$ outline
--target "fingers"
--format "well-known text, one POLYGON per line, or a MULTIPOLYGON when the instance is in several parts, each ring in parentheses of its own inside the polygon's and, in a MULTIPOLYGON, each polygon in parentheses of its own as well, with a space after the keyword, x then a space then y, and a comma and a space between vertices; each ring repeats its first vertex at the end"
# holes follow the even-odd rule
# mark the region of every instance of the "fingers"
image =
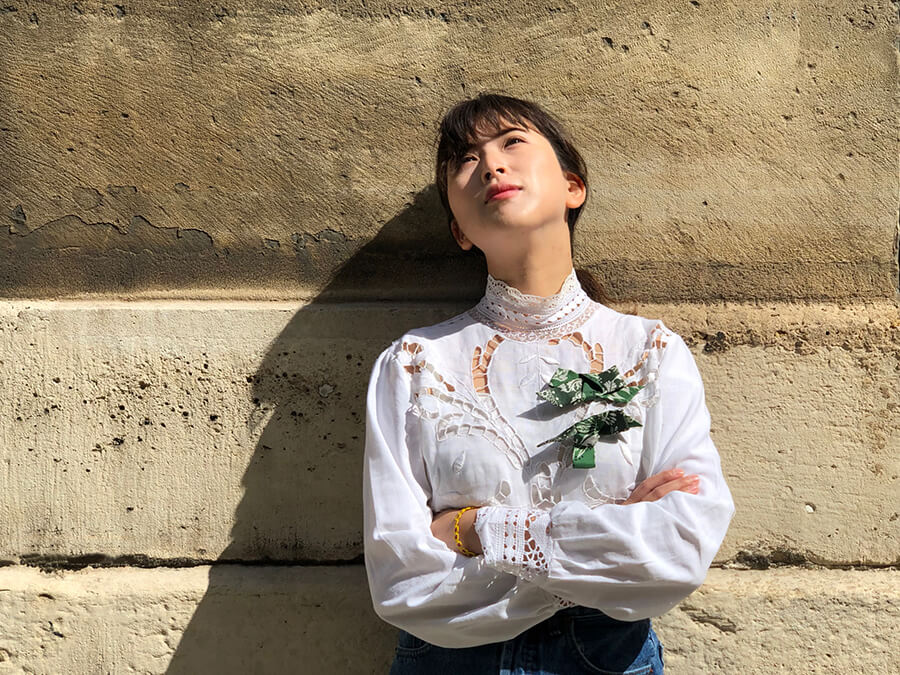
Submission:
POLYGON ((699 476, 693 475, 667 482, 651 491, 644 499, 644 501, 654 501, 673 491, 682 491, 694 494, 697 494, 699 487, 699 476))
POLYGON ((694 474, 685 476, 683 469, 673 469, 653 475, 641 482, 624 503, 629 504, 645 501, 654 501, 674 490, 678 490, 697 494, 699 489, 699 476, 694 474))
POLYGON ((669 481, 677 479, 683 476, 684 470, 676 468, 653 475, 642 481, 632 493, 626 503, 632 503, 640 501, 653 490, 669 481))

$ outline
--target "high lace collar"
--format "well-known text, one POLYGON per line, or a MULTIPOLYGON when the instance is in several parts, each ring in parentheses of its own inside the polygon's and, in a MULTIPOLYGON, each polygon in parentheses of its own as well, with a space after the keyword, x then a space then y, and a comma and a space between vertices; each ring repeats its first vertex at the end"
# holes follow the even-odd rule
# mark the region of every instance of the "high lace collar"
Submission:
POLYGON ((549 296, 543 296, 527 294, 488 274, 485 293, 480 302, 470 310, 474 318, 515 339, 530 341, 563 335, 573 330, 585 322, 596 306, 584 290, 573 267, 558 292, 549 296))

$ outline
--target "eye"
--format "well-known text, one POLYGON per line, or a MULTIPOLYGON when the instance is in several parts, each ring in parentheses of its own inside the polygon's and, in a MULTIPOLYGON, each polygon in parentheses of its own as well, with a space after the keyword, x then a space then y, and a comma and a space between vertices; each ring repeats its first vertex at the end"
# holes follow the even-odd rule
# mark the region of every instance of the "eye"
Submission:
POLYGON ((525 142, 524 139, 517 137, 510 137, 507 142, 507 146, 508 145, 513 141, 516 141, 525 142))

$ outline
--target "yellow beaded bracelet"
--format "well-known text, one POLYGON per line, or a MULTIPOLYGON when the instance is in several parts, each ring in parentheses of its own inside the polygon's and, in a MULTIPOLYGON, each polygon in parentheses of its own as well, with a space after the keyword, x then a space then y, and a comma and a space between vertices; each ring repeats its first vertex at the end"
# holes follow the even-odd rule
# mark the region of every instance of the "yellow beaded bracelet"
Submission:
POLYGON ((462 554, 468 557, 475 557, 477 554, 466 548, 461 541, 459 529, 460 518, 465 511, 476 508, 472 506, 468 506, 459 510, 455 516, 454 525, 454 538, 457 545, 462 554))

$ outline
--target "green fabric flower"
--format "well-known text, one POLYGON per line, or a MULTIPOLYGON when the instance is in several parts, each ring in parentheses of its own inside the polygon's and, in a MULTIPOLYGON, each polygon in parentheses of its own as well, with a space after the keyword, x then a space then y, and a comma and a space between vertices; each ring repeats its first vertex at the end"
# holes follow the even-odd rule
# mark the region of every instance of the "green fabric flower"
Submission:
MULTIPOLYGON (((548 383, 549 388, 538 391, 537 395, 559 407, 600 401, 621 405, 629 403, 644 385, 627 386, 620 377, 616 365, 600 373, 581 373, 561 368, 556 371, 548 383)), ((541 443, 537 447, 547 443, 569 439, 573 439, 573 468, 595 468, 594 446, 602 435, 611 435, 633 427, 642 426, 638 421, 619 410, 608 410, 575 423, 560 434, 541 443)))
POLYGON ((620 378, 616 365, 600 373, 580 373, 559 367, 548 383, 549 388, 539 391, 537 395, 559 407, 574 404, 587 403, 597 400, 618 404, 628 403, 643 387, 639 386, 626 387, 624 381, 620 378))

